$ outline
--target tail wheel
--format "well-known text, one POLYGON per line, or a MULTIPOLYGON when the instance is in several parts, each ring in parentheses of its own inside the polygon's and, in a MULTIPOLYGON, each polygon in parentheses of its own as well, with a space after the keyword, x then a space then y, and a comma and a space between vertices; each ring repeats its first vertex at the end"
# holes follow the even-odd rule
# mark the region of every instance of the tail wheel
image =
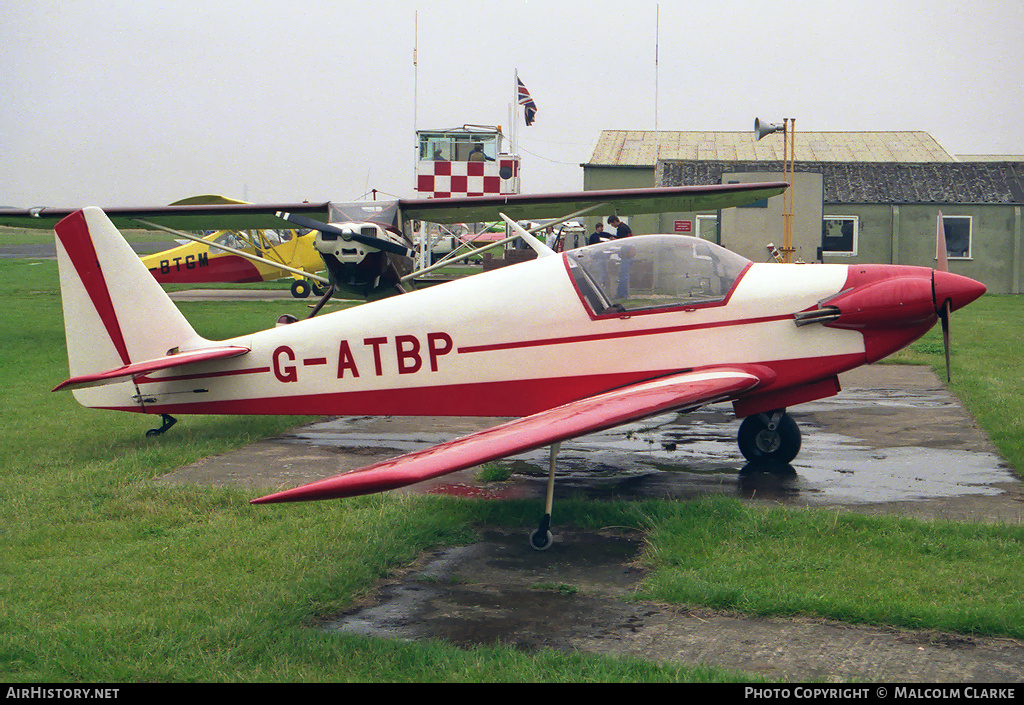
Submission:
POLYGON ((782 410, 749 416, 743 420, 739 429, 738 436, 739 449, 749 462, 771 462, 788 463, 794 459, 799 452, 801 445, 801 433, 797 424, 793 418, 782 410))
POLYGON ((304 279, 295 279, 291 286, 291 293, 294 298, 307 298, 311 292, 311 287, 310 282, 304 279))

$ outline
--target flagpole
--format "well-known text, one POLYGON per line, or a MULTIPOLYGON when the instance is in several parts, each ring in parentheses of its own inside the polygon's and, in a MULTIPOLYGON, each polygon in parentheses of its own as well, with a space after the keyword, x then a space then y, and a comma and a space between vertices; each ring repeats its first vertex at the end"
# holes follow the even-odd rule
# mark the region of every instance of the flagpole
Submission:
POLYGON ((512 130, 512 154, 518 157, 518 130, 519 132, 518 117, 519 110, 518 103, 518 95, 519 91, 518 87, 519 81, 517 67, 514 71, 513 100, 513 117, 511 126, 512 130))

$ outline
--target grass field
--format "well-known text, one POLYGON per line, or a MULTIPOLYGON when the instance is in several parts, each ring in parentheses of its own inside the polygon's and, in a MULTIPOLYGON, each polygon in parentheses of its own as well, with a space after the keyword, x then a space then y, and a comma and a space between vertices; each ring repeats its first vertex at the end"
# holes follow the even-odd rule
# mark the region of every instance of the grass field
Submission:
MULTIPOLYGON (((476 501, 442 497, 380 496, 290 506, 282 512, 249 506, 250 493, 202 487, 164 487, 151 480, 185 463, 285 430, 306 420, 293 417, 191 417, 159 440, 142 437, 155 418, 84 410, 68 395, 48 392, 68 373, 55 267, 50 261, 0 260, 0 290, 5 310, 0 336, 2 355, 0 501, 3 507, 0 549, 0 678, 7 682, 478 681, 612 682, 740 680, 743 676, 714 669, 550 652, 527 654, 504 648, 459 649, 443 642, 408 643, 325 633, 313 628, 317 619, 348 607, 377 580, 431 547, 471 541, 480 525, 534 527, 536 503, 476 501)), ((578 527, 627 526, 649 532, 646 560, 653 569, 639 598, 742 610, 754 614, 805 614, 842 620, 1024 638, 1024 528, 872 518, 823 511, 754 509, 731 500, 608 503, 577 500, 559 504, 559 524, 578 527)), ((954 387, 1019 472, 1024 466, 1020 444, 1022 362, 1013 347, 1024 337, 1024 298, 986 297, 954 317, 954 387)), ((303 316, 308 302, 284 301, 272 303, 197 303, 181 307, 202 335, 219 339, 269 326, 284 311, 303 316)), ((941 340, 933 332, 899 360, 941 365, 941 340)))
MULTIPOLYGON (((1024 360, 1019 346, 1024 339, 1024 296, 987 296, 953 314, 951 324, 952 380, 951 388, 990 436, 1005 459, 1013 465, 1018 475, 1024 475, 1024 360)), ((889 361, 930 365, 942 381, 946 379, 945 362, 940 328, 936 326, 917 342, 892 357, 889 361)))

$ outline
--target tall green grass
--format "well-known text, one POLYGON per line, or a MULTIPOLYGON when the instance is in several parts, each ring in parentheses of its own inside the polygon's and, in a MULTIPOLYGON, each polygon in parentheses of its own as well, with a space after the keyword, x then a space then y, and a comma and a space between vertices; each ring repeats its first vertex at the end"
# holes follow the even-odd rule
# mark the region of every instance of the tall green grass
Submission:
POLYGON ((850 622, 942 630, 970 634, 1024 637, 1024 586, 1020 584, 1024 554, 1024 527, 925 522, 894 517, 870 518, 850 512, 782 509, 758 510, 735 501, 704 500, 663 507, 650 536, 650 558, 660 569, 646 582, 644 596, 669 602, 690 603, 760 615, 811 615, 850 622))

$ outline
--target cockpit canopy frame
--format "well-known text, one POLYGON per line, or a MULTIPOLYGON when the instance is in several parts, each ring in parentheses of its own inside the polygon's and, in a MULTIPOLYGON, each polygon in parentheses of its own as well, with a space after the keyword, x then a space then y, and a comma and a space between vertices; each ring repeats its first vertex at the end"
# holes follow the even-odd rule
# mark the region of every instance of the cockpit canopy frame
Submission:
POLYGON ((745 258, 722 247, 699 238, 679 235, 647 235, 614 240, 566 252, 566 263, 575 286, 592 317, 615 317, 721 305, 726 304, 742 275, 752 263, 745 258))

